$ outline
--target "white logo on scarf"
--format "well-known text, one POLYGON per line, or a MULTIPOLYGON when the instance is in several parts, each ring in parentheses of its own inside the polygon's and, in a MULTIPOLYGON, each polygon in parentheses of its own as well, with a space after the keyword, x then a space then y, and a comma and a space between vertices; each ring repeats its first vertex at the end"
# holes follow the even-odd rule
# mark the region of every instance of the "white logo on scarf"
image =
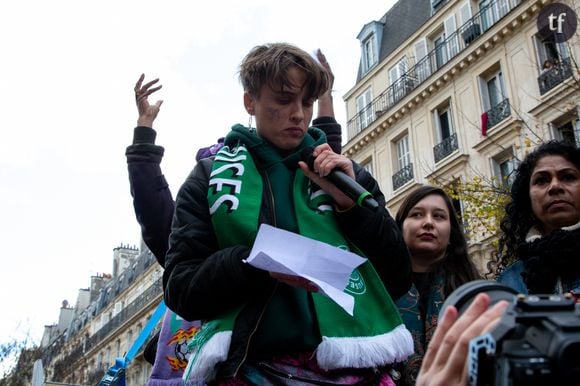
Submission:
POLYGON ((229 162, 212 171, 209 182, 209 186, 216 192, 220 192, 225 189, 233 190, 233 194, 224 194, 219 197, 209 209, 212 216, 222 204, 227 207, 228 213, 238 209, 239 204, 239 200, 235 195, 240 193, 242 188, 242 181, 239 179, 214 177, 230 169, 234 170, 233 177, 242 177, 245 170, 243 164, 239 163, 247 158, 247 154, 238 154, 243 152, 247 153, 247 148, 240 146, 231 153, 227 147, 222 148, 215 157, 214 162, 218 161, 229 162))

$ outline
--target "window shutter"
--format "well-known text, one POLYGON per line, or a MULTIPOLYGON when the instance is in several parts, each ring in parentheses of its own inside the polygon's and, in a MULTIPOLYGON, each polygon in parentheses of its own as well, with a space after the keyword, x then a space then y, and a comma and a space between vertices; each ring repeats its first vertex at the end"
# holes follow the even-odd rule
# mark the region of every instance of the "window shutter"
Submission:
POLYGON ((472 17, 471 6, 470 2, 469 0, 460 6, 459 12, 461 25, 461 26, 465 25, 472 17))
POLYGON ((455 34, 457 28, 456 27, 455 15, 453 14, 444 20, 445 35, 447 40, 448 57, 451 58, 457 54, 459 50, 459 46, 457 34, 455 34))

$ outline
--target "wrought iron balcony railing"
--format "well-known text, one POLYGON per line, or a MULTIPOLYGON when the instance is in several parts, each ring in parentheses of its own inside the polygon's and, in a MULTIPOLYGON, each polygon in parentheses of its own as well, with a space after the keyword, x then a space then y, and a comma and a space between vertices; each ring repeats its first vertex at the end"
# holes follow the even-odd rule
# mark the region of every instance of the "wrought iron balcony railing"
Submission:
POLYGON ((392 176, 393 188, 395 190, 399 188, 405 184, 407 182, 413 179, 414 178, 413 169, 413 165, 414 164, 410 163, 408 165, 404 167, 392 176))
POLYGON ((505 98, 504 100, 496 105, 486 112, 487 116, 487 127, 488 129, 496 125, 503 120, 511 115, 510 103, 508 98, 505 98))
POLYGON ((453 33, 448 36, 426 55, 365 107, 357 112, 347 123, 348 133, 358 133, 371 124, 393 107, 397 103, 429 78, 453 58, 465 49, 500 20, 520 4, 522 0, 496 0, 483 7, 470 19, 453 33))
POLYGON ((566 58, 561 61, 557 63, 551 68, 543 71, 538 78, 538 83, 541 96, 546 93, 561 83, 565 80, 571 77, 573 72, 572 69, 571 58, 566 58))
POLYGON ((452 135, 445 139, 434 147, 433 149, 435 162, 438 162, 453 152, 458 149, 457 133, 453 133, 452 135))

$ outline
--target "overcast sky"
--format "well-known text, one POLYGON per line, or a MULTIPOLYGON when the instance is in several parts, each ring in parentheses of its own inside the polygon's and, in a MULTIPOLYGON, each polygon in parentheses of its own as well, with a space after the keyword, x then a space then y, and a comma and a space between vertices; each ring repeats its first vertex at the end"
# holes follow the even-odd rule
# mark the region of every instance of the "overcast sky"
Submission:
POLYGON ((249 118, 242 107, 242 90, 237 78, 238 65, 245 54, 255 45, 267 42, 282 41, 293 43, 310 52, 322 47, 335 73, 335 107, 338 119, 344 126, 346 117, 342 96, 354 85, 360 56, 357 35, 366 23, 380 19, 395 0, 368 0, 361 2, 339 2, 327 0, 297 0, 284 2, 267 0, 225 1, 50 1, 2 1, 0 8, 0 250, 3 265, 0 271, 0 290, 3 311, 0 320, 0 343, 29 332, 38 343, 44 327, 57 322, 61 303, 65 298, 74 306, 79 288, 88 288, 91 275, 112 271, 112 249, 122 244, 139 245, 139 233, 130 198, 124 150, 131 141, 137 115, 132 86, 143 72, 148 79, 159 77, 163 86, 157 97, 165 101, 156 123, 157 142, 167 150, 162 167, 174 194, 194 165, 194 155, 197 148, 211 144, 235 123, 247 124, 249 118))

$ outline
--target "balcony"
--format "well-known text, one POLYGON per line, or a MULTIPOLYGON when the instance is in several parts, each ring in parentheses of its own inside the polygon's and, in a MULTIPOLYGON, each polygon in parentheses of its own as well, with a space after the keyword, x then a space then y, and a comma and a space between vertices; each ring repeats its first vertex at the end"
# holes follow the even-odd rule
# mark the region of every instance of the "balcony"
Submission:
POLYGON ((570 58, 566 58, 556 64, 551 68, 542 72, 542 73, 538 78, 538 82, 540 93, 540 95, 543 95, 573 75, 572 66, 570 58))
POLYGON ((435 163, 439 162, 441 160, 446 157, 453 152, 458 149, 457 133, 455 133, 450 136, 438 144, 433 148, 435 163))
POLYGON ((348 133, 358 133, 370 125, 418 87, 476 40, 520 4, 522 0, 495 0, 483 8, 463 25, 432 50, 372 101, 350 119, 347 123, 348 133))
POLYGON ((408 165, 404 167, 392 176, 393 187, 393 191, 399 188, 405 184, 407 182, 413 179, 414 178, 413 169, 413 165, 414 164, 410 163, 408 165))
POLYGON ((487 116, 487 129, 488 129, 496 125, 503 120, 511 115, 511 111, 508 97, 504 99, 504 100, 496 105, 486 112, 487 116))

